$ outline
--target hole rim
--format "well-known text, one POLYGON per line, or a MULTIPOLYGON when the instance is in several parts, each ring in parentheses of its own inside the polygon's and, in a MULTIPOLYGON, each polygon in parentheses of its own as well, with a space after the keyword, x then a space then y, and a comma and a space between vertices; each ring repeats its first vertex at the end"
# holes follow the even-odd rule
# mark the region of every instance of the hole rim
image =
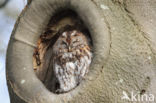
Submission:
POLYGON ((95 80, 98 75, 99 75, 100 71, 101 70, 96 67, 99 67, 104 64, 102 60, 106 61, 109 55, 110 43, 110 34, 109 34, 107 25, 105 22, 101 22, 103 19, 101 12, 92 1, 76 0, 44 0, 36 1, 35 0, 30 3, 29 7, 24 10, 20 16, 16 23, 16 28, 14 28, 9 45, 7 53, 7 74, 8 78, 10 81, 10 83, 14 89, 14 92, 25 101, 30 102, 37 101, 38 103, 42 103, 43 101, 48 102, 61 101, 65 99, 65 97, 67 101, 72 99, 72 97, 82 92, 83 92, 84 87, 85 89, 89 82, 95 80), (69 8, 73 10, 78 14, 89 30, 91 34, 93 40, 94 50, 94 55, 92 63, 90 66, 90 71, 86 76, 87 79, 76 88, 68 93, 62 94, 57 95, 48 91, 43 85, 33 72, 32 60, 32 55, 35 44, 37 41, 39 36, 44 29, 46 25, 54 13, 55 12, 65 8, 69 8), (31 90, 30 89, 25 87, 21 86, 20 82, 18 78, 19 77, 26 77, 29 83, 31 79, 27 77, 25 73, 19 75, 19 74, 22 71, 19 69, 23 66, 20 64, 22 66, 13 66, 14 62, 12 60, 16 61, 23 64, 28 69, 27 73, 30 73, 35 82, 31 85, 31 90), (42 22, 44 21, 43 25, 35 26, 41 23, 41 21, 35 24, 35 25, 29 21, 30 17, 33 19, 40 15, 38 10, 45 9, 48 11, 48 8, 51 8, 47 14, 46 18, 45 20, 42 16, 42 22), (23 57, 22 52, 26 51, 24 47, 23 50, 19 50, 21 46, 25 47, 29 49, 27 53, 29 59, 26 61, 29 65, 30 66, 25 65, 21 60, 24 60, 24 55, 23 57), (31 25, 29 26, 36 29, 30 29, 30 31, 28 26, 22 25, 24 22, 29 25, 31 25), (31 10, 36 12, 37 16, 33 15, 29 16, 32 12, 29 11, 31 10), (36 94, 31 94, 31 92, 34 88, 36 94), (16 50, 21 55, 17 55, 16 50), (28 36, 26 38, 25 36, 28 32, 28 36), (35 34, 36 35, 32 37, 32 40, 30 37, 35 34), (20 72, 15 72, 16 70, 20 70, 20 72), (37 85, 39 85, 39 88, 36 88, 37 85), (47 6, 47 10, 45 7, 43 6, 47 6), (22 89, 22 92, 18 91, 22 89), (104 37, 105 38, 100 38, 100 37, 104 37), (42 89, 42 91, 39 90, 42 89), (30 39, 27 38, 29 37, 30 39), (62 98, 61 100, 59 99, 62 98))

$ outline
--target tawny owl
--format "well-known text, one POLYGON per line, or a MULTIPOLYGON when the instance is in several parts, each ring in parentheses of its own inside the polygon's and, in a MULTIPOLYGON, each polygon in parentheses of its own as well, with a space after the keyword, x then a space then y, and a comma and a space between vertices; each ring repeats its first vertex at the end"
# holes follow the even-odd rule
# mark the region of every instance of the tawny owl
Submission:
POLYGON ((75 29, 71 30, 63 31, 53 46, 53 51, 52 51, 54 55, 53 60, 53 67, 55 75, 59 85, 59 88, 55 91, 60 92, 66 92, 71 90, 77 86, 81 81, 84 77, 85 75, 88 71, 90 63, 91 63, 92 55, 90 44, 87 37, 80 31, 75 29))

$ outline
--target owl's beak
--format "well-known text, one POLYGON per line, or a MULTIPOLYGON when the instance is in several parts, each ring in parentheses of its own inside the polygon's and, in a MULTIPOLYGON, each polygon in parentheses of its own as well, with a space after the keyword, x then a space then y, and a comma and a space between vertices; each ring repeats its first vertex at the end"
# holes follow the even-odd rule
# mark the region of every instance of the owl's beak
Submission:
POLYGON ((71 47, 69 45, 68 50, 70 53, 71 51, 71 47))

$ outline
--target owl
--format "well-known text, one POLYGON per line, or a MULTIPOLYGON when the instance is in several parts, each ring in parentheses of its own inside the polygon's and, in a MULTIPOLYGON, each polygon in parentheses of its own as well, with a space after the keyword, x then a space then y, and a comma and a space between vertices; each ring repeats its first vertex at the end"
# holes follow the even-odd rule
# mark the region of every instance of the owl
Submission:
POLYGON ((81 31, 74 29, 72 30, 66 30, 61 32, 60 35, 56 41, 53 46, 53 50, 52 51, 54 56, 52 61, 53 63, 53 69, 57 80, 57 84, 59 84, 59 86, 56 91, 56 92, 61 93, 67 92, 73 89, 77 86, 78 86, 81 81, 84 77, 88 71, 91 63, 92 57, 91 46, 88 39, 81 31))

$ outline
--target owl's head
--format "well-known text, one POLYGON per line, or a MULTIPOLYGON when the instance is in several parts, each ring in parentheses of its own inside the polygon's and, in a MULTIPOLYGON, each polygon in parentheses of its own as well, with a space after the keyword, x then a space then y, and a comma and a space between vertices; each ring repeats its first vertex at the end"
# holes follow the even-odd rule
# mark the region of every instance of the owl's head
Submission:
POLYGON ((88 42, 86 37, 85 36, 82 32, 75 30, 71 30, 73 31, 67 31, 63 32, 61 36, 62 40, 61 44, 62 42, 62 45, 64 45, 69 48, 76 48, 80 47, 84 45, 87 45, 88 42))
POLYGON ((89 43, 86 36, 80 31, 76 29, 72 29, 74 30, 70 30, 62 32, 58 39, 58 41, 57 39, 54 45, 55 48, 53 48, 57 51, 67 50, 70 51, 81 48, 84 46, 89 45, 89 43))

